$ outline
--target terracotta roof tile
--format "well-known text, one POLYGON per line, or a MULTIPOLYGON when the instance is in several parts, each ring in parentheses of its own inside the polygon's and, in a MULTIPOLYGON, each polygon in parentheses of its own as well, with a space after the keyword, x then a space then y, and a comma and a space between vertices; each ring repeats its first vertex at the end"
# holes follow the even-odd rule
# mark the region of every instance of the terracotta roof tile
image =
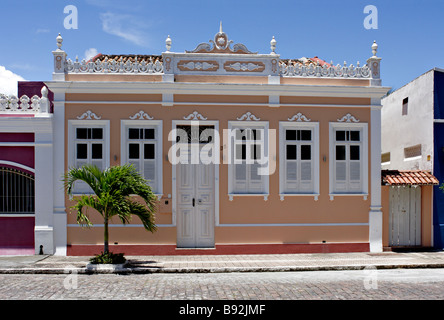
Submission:
POLYGON ((144 60, 147 62, 151 61, 155 62, 157 60, 162 61, 162 56, 156 55, 137 55, 133 54, 115 55, 103 54, 99 54, 97 55, 91 59, 94 62, 99 61, 104 62, 102 61, 107 61, 111 62, 112 61, 121 62, 121 61, 125 63, 129 60, 131 62, 141 62, 144 60))
POLYGON ((438 185, 439 183, 438 179, 432 175, 429 171, 421 170, 382 170, 381 175, 381 179, 382 185, 438 185))

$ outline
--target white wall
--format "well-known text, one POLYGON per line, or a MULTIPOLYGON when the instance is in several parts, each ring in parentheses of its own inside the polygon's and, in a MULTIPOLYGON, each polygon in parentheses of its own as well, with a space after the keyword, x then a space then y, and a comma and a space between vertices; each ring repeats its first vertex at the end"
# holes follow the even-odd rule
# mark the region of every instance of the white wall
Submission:
POLYGON ((433 121, 434 117, 433 112, 433 82, 434 72, 431 70, 424 74, 394 92, 382 100, 382 123, 382 153, 390 152, 390 164, 382 164, 382 169, 389 169, 408 170, 412 169, 429 170, 433 170, 433 121), (420 159, 410 160, 405 160, 404 155, 404 148, 413 146, 421 144, 421 155, 420 159), (408 97, 408 114, 403 116, 402 113, 402 107, 403 99, 408 97), (426 158, 430 154, 430 161, 426 158))

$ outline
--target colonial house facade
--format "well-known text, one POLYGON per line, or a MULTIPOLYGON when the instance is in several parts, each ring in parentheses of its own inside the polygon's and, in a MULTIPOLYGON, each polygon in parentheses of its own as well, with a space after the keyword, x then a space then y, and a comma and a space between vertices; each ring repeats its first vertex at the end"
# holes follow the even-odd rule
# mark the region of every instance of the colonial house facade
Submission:
MULTIPOLYGON (((100 252, 103 241, 103 225, 98 214, 90 213, 94 226, 88 230, 79 226, 69 208, 74 202, 64 193, 60 178, 70 168, 89 163, 103 168, 123 164, 133 164, 149 182, 159 201, 156 217, 157 233, 147 232, 136 218, 126 225, 114 220, 110 226, 110 250, 130 254, 207 254, 383 251, 383 222, 381 188, 381 99, 390 88, 381 86, 380 65, 376 42, 372 47, 372 55, 365 65, 333 65, 317 58, 285 60, 276 53, 276 39, 271 39, 271 53, 263 54, 249 51, 245 45, 231 41, 221 27, 210 43, 201 43, 193 50, 179 53, 171 51, 172 41, 168 36, 165 51, 160 55, 99 55, 88 61, 72 61, 63 50, 61 35, 57 39, 58 48, 54 52, 54 78, 44 83, 54 95, 53 112, 47 116, 51 124, 53 157, 49 162, 43 154, 35 156, 53 171, 46 178, 53 182, 46 206, 39 214, 48 218, 43 224, 53 237, 35 236, 35 251, 43 245, 47 253, 65 255, 88 255, 100 252)), ((76 194, 89 193, 87 185, 76 184, 76 194)))

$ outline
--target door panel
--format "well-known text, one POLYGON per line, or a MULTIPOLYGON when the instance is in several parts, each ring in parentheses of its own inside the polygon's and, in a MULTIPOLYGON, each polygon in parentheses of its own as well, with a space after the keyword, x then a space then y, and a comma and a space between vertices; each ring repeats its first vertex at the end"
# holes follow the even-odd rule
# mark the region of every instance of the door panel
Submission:
POLYGON ((214 247, 214 208, 215 204, 214 197, 214 164, 201 164, 203 163, 191 164, 176 164, 176 176, 178 177, 176 182, 177 190, 177 246, 183 248, 197 248, 214 247))
POLYGON ((395 187, 390 189, 390 202, 389 225, 389 246, 421 246, 421 187, 395 187))

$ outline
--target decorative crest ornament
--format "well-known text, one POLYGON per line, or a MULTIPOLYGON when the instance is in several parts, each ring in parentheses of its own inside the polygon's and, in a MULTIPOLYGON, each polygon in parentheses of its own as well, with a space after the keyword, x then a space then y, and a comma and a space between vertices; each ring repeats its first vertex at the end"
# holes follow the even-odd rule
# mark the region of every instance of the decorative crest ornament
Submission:
POLYGON ((250 112, 248 112, 241 116, 242 117, 237 118, 237 120, 242 121, 250 121, 255 120, 253 121, 258 121, 261 119, 259 118, 258 118, 253 114, 250 112))
POLYGON ((100 117, 98 116, 90 110, 88 110, 88 111, 84 113, 80 116, 77 117, 77 119, 82 120, 99 120, 101 119, 101 115, 100 117))
POLYGON ((154 118, 150 116, 145 112, 142 110, 140 111, 134 115, 129 117, 132 120, 137 120, 135 119, 142 120, 153 120, 154 118))
POLYGON ((207 118, 203 117, 201 114, 196 111, 195 111, 189 115, 184 117, 184 120, 207 120, 207 118))
POLYGON ((310 118, 309 120, 306 116, 299 112, 300 113, 295 114, 293 117, 289 118, 288 117, 288 121, 294 121, 301 122, 303 121, 308 122, 312 120, 310 118))
POLYGON ((349 113, 347 114, 340 119, 337 119, 338 122, 345 122, 349 123, 353 122, 356 123, 361 121, 357 119, 349 113))
POLYGON ((220 22, 220 27, 219 32, 215 34, 214 40, 209 40, 209 43, 202 43, 197 46, 194 50, 190 51, 186 51, 186 53, 224 53, 247 54, 257 54, 257 52, 253 52, 249 51, 245 45, 238 43, 233 45, 233 49, 229 46, 234 42, 231 40, 229 40, 227 35, 222 29, 222 22, 220 22), (213 46, 213 47, 209 44, 210 42, 213 46))

